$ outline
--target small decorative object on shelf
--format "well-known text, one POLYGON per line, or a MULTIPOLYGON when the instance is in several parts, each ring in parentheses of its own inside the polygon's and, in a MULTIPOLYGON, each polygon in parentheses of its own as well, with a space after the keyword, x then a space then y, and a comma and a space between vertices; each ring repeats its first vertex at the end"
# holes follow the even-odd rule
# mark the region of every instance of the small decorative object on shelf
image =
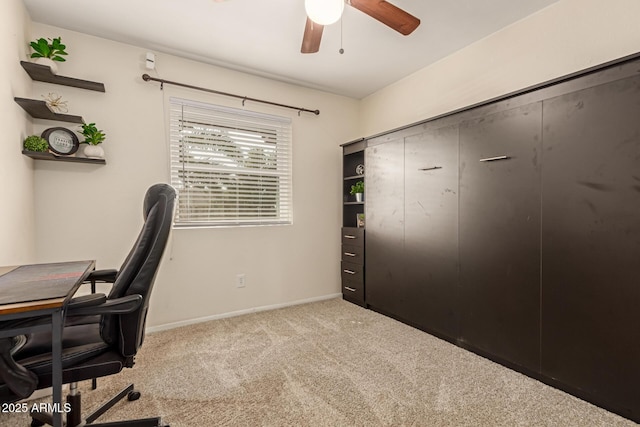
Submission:
POLYGON ((67 60, 63 56, 67 56, 66 46, 61 43, 61 36, 53 39, 48 39, 52 42, 50 44, 44 37, 31 42, 30 45, 34 51, 31 55, 31 58, 36 58, 36 63, 49 66, 53 74, 57 74, 57 64, 53 61, 63 62, 67 60))
POLYGON ((364 175, 364 165, 362 164, 358 164, 355 169, 355 171, 356 175, 361 176, 359 175, 364 175))
POLYGON ((365 226, 365 214, 363 213, 360 213, 356 214, 356 224, 357 228, 364 228, 365 226))
POLYGON ((88 144, 85 148, 84 152, 85 156, 89 158, 100 159, 104 158, 104 151, 100 144, 105 140, 106 134, 101 130, 97 129, 95 123, 90 123, 88 124, 83 124, 81 132, 85 139, 84 143, 88 144))
POLYGON ((48 107, 55 113, 68 113, 67 101, 63 101, 61 96, 56 93, 51 92, 46 96, 42 95, 48 107))
POLYGON ((43 138, 37 135, 32 135, 27 137, 24 141, 23 146, 26 151, 33 152, 46 152, 49 148, 47 141, 43 138))
POLYGON ((358 181, 353 185, 351 186, 350 195, 355 195, 357 203, 358 202, 362 202, 363 200, 364 186, 364 181, 358 181))
POLYGON ((67 156, 73 154, 78 150, 79 144, 79 139, 71 130, 61 127, 47 128, 42 134, 42 137, 48 142, 50 151, 54 153, 54 154, 67 156))

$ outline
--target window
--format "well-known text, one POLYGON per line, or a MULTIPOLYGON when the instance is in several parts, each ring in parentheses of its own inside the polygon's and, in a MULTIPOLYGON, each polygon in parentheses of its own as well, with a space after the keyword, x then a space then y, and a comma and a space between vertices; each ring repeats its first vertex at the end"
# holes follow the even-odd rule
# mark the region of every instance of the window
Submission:
POLYGON ((171 97, 170 102, 170 154, 171 184, 178 190, 178 200, 175 227, 183 227, 234 225, 287 224, 292 223, 291 134, 291 119, 190 101, 171 97))

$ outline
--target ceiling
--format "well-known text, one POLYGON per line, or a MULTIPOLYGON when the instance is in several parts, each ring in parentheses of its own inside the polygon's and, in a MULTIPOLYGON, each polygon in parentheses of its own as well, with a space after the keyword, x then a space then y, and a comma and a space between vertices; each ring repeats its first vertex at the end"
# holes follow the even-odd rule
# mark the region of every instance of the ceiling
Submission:
MULTIPOLYGON (((146 48, 156 52, 163 52, 233 69, 360 99, 428 65, 559 0, 389 0, 395 5, 421 19, 421 25, 410 36, 403 36, 346 4, 342 22, 325 27, 319 54, 300 54, 305 22, 304 0, 23 0, 34 21, 146 48), (345 54, 338 53, 342 45, 345 54)), ((161 75, 168 80, 171 75, 161 75)))

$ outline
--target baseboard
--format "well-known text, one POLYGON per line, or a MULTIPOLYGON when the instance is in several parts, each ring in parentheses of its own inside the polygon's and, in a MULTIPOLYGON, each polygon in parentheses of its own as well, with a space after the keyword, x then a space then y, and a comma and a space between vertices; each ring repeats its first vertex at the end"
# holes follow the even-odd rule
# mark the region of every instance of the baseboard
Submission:
POLYGON ((292 306, 338 298, 342 296, 341 292, 327 295, 289 302, 270 305, 251 308, 230 312, 181 321, 146 328, 146 333, 150 334, 153 333, 199 323, 226 318, 264 311, 268 311, 292 306))

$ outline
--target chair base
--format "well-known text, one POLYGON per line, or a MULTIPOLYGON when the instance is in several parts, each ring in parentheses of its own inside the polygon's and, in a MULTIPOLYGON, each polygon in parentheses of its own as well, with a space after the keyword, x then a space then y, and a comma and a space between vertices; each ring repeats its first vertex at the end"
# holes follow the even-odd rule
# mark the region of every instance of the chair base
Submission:
MULTIPOLYGON (((135 390, 132 383, 103 405, 87 416, 84 422, 82 421, 80 395, 79 393, 71 394, 67 396, 67 401, 70 405, 71 410, 67 415, 66 427, 79 427, 89 425, 93 427, 169 427, 169 425, 163 423, 160 417, 150 418, 104 423, 94 423, 94 421, 126 396, 130 402, 136 400, 141 396, 139 392, 135 390)), ((39 427, 46 424, 53 425, 53 418, 52 414, 33 410, 30 414, 32 418, 31 427, 39 427)))

